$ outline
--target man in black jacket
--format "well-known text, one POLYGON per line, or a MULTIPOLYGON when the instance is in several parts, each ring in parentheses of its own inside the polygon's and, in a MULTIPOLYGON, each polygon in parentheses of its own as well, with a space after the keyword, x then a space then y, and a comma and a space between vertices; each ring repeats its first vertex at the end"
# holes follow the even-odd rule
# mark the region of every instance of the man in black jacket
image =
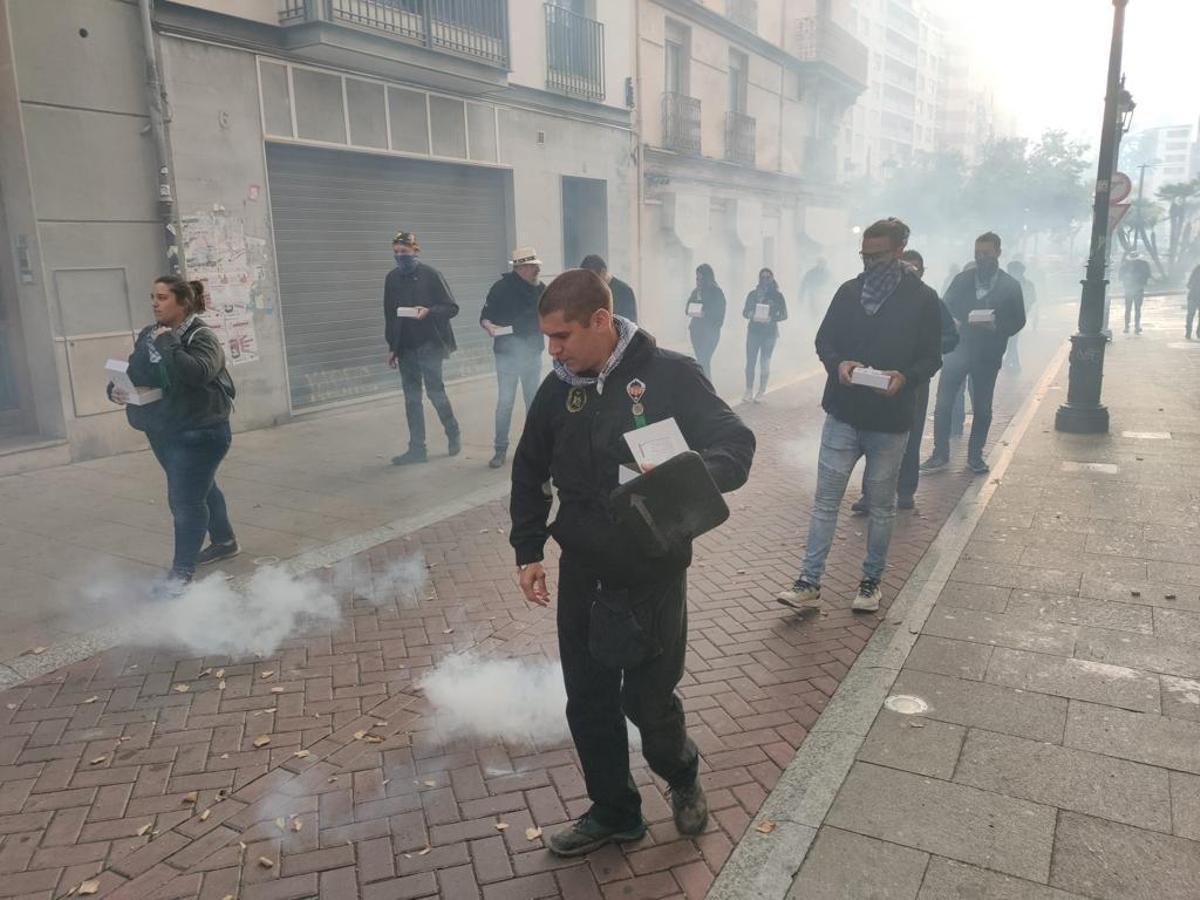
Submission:
POLYGON ((968 446, 967 466, 977 474, 985 474, 990 470, 982 455, 991 423, 994 388, 1009 339, 1025 326, 1025 307, 1020 282, 999 268, 1001 237, 988 231, 977 239, 975 245, 975 268, 957 275, 946 293, 945 302, 958 325, 961 341, 957 350, 946 357, 939 383, 935 408, 933 454, 920 466, 923 471, 935 471, 948 465, 951 416, 957 394, 968 375, 973 417, 968 446))
POLYGON ((697 780, 699 750, 686 734, 683 707, 674 690, 683 674, 687 641, 686 570, 691 558, 690 544, 657 559, 614 520, 609 497, 619 482, 618 469, 633 462, 624 433, 673 417, 690 448, 699 452, 719 489, 730 492, 746 482, 755 449, 754 435, 718 396, 693 359, 657 347, 653 338, 627 320, 613 317, 609 287, 592 271, 577 269, 563 273, 548 286, 539 304, 540 328, 547 337, 554 370, 538 391, 513 461, 510 541, 515 550, 521 588, 529 601, 544 607, 550 602, 543 559, 545 541, 552 534, 561 549, 557 622, 567 698, 567 716, 593 807, 572 825, 550 837, 548 844, 554 854, 577 857, 612 841, 633 841, 645 835, 640 796, 630 776, 626 716, 640 729, 645 760, 669 784, 676 826, 684 834, 700 834, 707 820, 707 803, 697 780), (640 662, 617 668, 601 663, 591 652, 593 605, 602 600, 628 610, 654 646, 640 662), (552 499, 543 487, 550 479, 560 492, 556 521, 547 525, 552 499))
POLYGON ((493 339, 498 390, 495 420, 494 454, 489 463, 490 468, 500 468, 506 461, 511 421, 517 386, 521 385, 527 415, 539 385, 544 341, 538 326, 537 305, 545 286, 539 280, 541 261, 533 247, 522 247, 513 251, 511 271, 504 274, 490 289, 480 315, 480 324, 493 339))
MULTIPOLYGON (((915 495, 919 482, 920 449, 927 418, 930 384, 928 379, 916 386, 913 419, 899 473, 897 485, 897 509, 910 510, 915 509, 915 495)), ((959 340, 958 330, 953 318, 943 302, 939 298, 939 310, 941 318, 940 347, 943 358, 957 347, 959 340)), ((925 270, 923 258, 918 251, 909 249, 900 257, 922 281, 925 270)), ((851 508, 855 514, 866 514, 868 510, 866 479, 864 474, 862 496, 851 508)))
POLYGON ((906 224, 892 218, 875 222, 862 233, 863 274, 839 287, 816 335, 816 350, 828 374, 822 405, 828 415, 822 431, 816 488, 802 569, 791 588, 776 595, 779 603, 799 609, 811 609, 820 598, 820 583, 835 534, 839 508, 850 474, 861 456, 866 458, 865 486, 870 519, 861 582, 851 607, 858 611, 876 611, 882 599, 880 587, 895 519, 897 478, 913 420, 917 389, 940 369, 940 316, 937 295, 900 261, 910 231, 906 224), (872 386, 861 377, 881 382, 872 386))
POLYGON ((634 292, 630 285, 611 275, 608 270, 606 261, 600 255, 592 254, 585 257, 580 264, 581 268, 596 272, 608 285, 612 294, 613 302, 613 313, 636 323, 637 319, 637 304, 634 292))
POLYGON ((420 247, 413 232, 400 231, 392 242, 396 266, 385 279, 384 293, 385 339, 389 347, 388 366, 400 370, 409 435, 409 450, 391 460, 395 466, 427 462, 422 388, 426 391, 447 434, 450 457, 461 452, 461 433, 444 386, 442 371, 444 360, 457 349, 450 320, 458 314, 459 309, 444 279, 436 269, 419 261, 420 247))
POLYGON ((1129 334, 1131 314, 1134 320, 1135 334, 1141 334, 1141 314, 1146 288, 1152 277, 1152 270, 1148 262, 1140 257, 1137 252, 1131 252, 1123 261, 1118 271, 1119 277, 1124 289, 1125 303, 1124 333, 1129 334))

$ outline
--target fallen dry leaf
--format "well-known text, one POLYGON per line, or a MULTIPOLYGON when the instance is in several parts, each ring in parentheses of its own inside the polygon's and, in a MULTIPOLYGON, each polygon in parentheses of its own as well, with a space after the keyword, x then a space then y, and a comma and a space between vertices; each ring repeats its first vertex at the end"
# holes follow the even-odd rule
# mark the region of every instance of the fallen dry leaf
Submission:
POLYGON ((83 701, 84 704, 91 704, 97 702, 99 698, 98 696, 93 696, 88 698, 83 701))
POLYGON ((310 751, 306 750, 300 750, 293 753, 293 757, 298 758, 306 758, 310 756, 310 751))
POLYGON ((229 756, 229 752, 223 753, 218 757, 221 759, 228 759, 230 755, 229 756))
POLYGON ((225 670, 223 668, 219 668, 213 673, 215 677, 219 679, 223 678, 225 674, 225 670))
POLYGON ((285 689, 282 687, 277 686, 270 688, 270 692, 274 694, 279 694, 283 693, 285 689))
POLYGON ((258 859, 258 863, 261 867, 269 869, 274 867, 275 864, 273 860, 267 857, 260 856, 258 859))
POLYGON ((218 683, 218 689, 223 691, 226 687, 226 681, 221 679, 218 683))
POLYGON ((195 804, 198 800, 198 791, 191 791, 184 795, 181 801, 183 803, 188 803, 195 804))
POLYGON ((173 691, 181 693, 188 692, 191 688, 185 684, 177 684, 173 686, 173 691))
POLYGON ((252 743, 255 748, 260 748, 270 744, 271 738, 265 734, 254 739, 252 743))
POLYGON ((97 894, 100 884, 99 879, 92 879, 83 882, 79 885, 77 893, 82 896, 97 894))
POLYGON ((275 674, 274 670, 266 670, 260 673, 260 678, 264 679, 269 678, 275 674))
POLYGON ((277 707, 268 708, 256 711, 253 715, 255 717, 260 716, 266 714, 273 713, 277 711, 277 707))
POLYGON ((199 673, 197 677, 199 678, 203 678, 212 674, 214 670, 210 667, 206 668, 199 673))
POLYGON ((426 855, 432 851, 432 846, 426 846, 425 848, 418 852, 417 856, 422 856, 426 855))
POLYGON ((26 651, 26 655, 39 655, 45 652, 49 648, 45 646, 37 646, 26 651))
POLYGON ((153 823, 147 823, 141 827, 136 831, 137 836, 143 836, 150 831, 153 823))
POLYGON ((104 762, 107 758, 107 756, 100 756, 90 760, 90 765, 97 765, 104 762))
POLYGON ((375 744, 384 742, 385 739, 381 736, 373 735, 368 733, 363 739, 365 743, 370 743, 375 744))
POLYGON ((434 781, 425 781, 422 783, 426 786, 431 787, 436 787, 437 785, 438 784, 434 781))
POLYGON ((389 723, 386 721, 375 721, 373 726, 380 727, 385 726, 389 723))
POLYGON ((274 821, 274 823, 279 830, 284 831, 286 830, 286 820, 282 817, 277 817, 274 821))
POLYGON ((291 830, 294 832, 299 832, 302 830, 303 824, 302 820, 298 818, 294 818, 291 824, 291 830))
POLYGON ((452 634, 454 630, 453 628, 448 628, 443 630, 443 634, 452 634))
POLYGON ((211 813, 211 809, 206 809, 200 813, 199 818, 201 822, 206 821, 210 817, 211 813))
POLYGON ((500 831, 504 831, 509 828, 508 823, 502 822, 496 822, 495 825, 496 830, 500 831))
POLYGON ((358 730, 353 735, 354 740, 362 740, 368 734, 368 730, 358 730))
POLYGON ((525 835, 528 841, 532 841, 536 840, 542 836, 542 829, 539 827, 530 827, 525 830, 525 835))
POLYGON ((14 703, 7 703, 5 707, 9 710, 15 710, 18 706, 18 704, 14 703))
POLYGON ((757 831, 764 834, 768 834, 772 832, 776 829, 776 823, 771 820, 764 820, 755 826, 757 831))

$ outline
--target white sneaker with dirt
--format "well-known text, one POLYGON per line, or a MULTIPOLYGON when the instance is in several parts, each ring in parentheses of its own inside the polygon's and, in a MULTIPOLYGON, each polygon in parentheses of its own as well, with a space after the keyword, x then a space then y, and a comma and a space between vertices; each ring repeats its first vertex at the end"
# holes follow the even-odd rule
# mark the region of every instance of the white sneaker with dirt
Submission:
POLYGON ((863 612, 874 612, 879 610, 882 598, 882 594, 877 580, 865 577, 860 583, 858 591, 852 603, 852 610, 863 612))
POLYGON ((809 610, 817 607, 820 596, 820 585, 814 585, 799 577, 793 584, 791 588, 780 592, 776 596, 776 600, 781 604, 799 610, 809 610))

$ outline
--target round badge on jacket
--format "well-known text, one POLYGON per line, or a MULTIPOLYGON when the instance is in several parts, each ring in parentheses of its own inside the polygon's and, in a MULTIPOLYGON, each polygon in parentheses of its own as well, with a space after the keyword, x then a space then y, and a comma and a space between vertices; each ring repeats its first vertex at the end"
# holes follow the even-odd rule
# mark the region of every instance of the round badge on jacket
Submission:
POLYGON ((580 411, 586 406, 587 398, 586 390, 580 387, 572 387, 567 395, 566 406, 569 413, 576 413, 580 411))

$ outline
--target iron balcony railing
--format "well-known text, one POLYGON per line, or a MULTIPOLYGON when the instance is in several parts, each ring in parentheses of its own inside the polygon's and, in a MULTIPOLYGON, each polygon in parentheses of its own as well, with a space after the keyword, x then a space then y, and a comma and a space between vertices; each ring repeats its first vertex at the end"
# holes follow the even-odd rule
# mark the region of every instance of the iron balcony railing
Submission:
POLYGON ((604 24, 548 2, 545 7, 547 71, 547 88, 591 100, 602 101, 605 97, 605 64, 604 24))
POLYGON ((756 159, 756 119, 739 111, 728 111, 726 115, 725 132, 725 148, 727 161, 753 166, 756 159))
POLYGON ((752 32, 757 32, 758 22, 758 0, 726 0, 727 5, 726 9, 727 17, 736 24, 752 32))
POLYGON ((662 103, 663 119, 663 146, 679 152, 699 155, 701 151, 701 103, 699 99, 676 93, 668 92, 663 95, 662 103))
POLYGON ((510 61, 507 0, 279 0, 280 24, 325 20, 352 26, 415 42, 430 48, 454 53, 506 69, 510 61))
POLYGON ((868 63, 868 48, 850 33, 823 16, 799 19, 796 23, 793 54, 801 60, 826 63, 863 88, 867 87, 868 63))

